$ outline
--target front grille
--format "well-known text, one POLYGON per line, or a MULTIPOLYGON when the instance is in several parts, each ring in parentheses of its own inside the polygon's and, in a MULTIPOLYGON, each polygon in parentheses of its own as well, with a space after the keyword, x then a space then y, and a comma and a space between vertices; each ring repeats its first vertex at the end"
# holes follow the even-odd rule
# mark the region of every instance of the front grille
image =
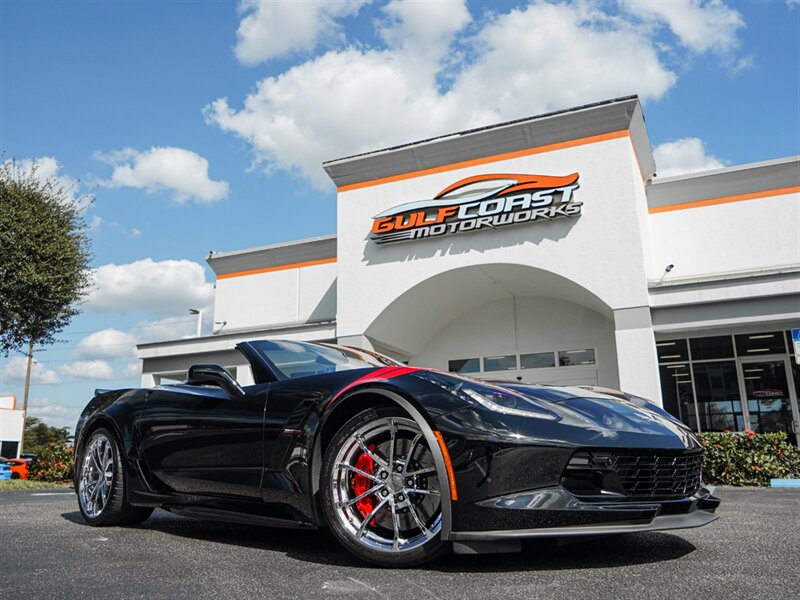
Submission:
POLYGON ((703 456, 702 449, 677 455, 663 454, 618 454, 615 469, 627 496, 639 498, 678 497, 689 496, 697 492, 701 484, 703 456))
POLYGON ((690 496, 697 492, 701 486, 702 476, 703 450, 695 450, 680 452, 656 451, 593 451, 576 451, 562 476, 562 485, 578 496, 603 496, 607 498, 616 494, 632 499, 672 499, 690 496))

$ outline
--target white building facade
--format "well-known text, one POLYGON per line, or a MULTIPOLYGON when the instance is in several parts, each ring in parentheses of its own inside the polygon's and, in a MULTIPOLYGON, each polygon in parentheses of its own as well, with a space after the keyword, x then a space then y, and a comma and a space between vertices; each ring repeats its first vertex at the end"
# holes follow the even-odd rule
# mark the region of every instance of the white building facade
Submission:
POLYGON ((17 398, 13 395, 2 395, 0 398, 0 456, 4 458, 18 458, 20 447, 24 432, 24 411, 17 407, 17 398))
POLYGON ((252 380, 243 358, 233 349, 238 340, 266 338, 333 341, 373 349, 413 365, 461 372, 472 376, 551 384, 600 385, 651 398, 697 430, 795 431, 800 425, 800 375, 788 331, 800 325, 800 161, 797 157, 659 180, 639 101, 630 97, 333 161, 323 165, 338 188, 337 235, 211 255, 207 259, 217 278, 214 318, 218 332, 208 337, 142 345, 143 386, 183 377, 190 364, 212 361, 230 368, 244 385, 252 380))

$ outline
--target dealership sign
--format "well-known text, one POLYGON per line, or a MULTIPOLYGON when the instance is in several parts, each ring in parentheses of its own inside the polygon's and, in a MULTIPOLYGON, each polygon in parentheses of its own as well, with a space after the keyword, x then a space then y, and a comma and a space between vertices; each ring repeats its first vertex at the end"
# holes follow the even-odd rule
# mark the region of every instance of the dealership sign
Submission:
POLYGON ((582 203, 574 201, 573 193, 578 187, 579 173, 564 176, 549 176, 514 174, 491 174, 469 177, 456 182, 444 189, 432 199, 409 202, 387 210, 373 217, 373 224, 370 238, 378 244, 428 238, 489 228, 495 228, 563 217, 575 217, 581 214, 582 203))

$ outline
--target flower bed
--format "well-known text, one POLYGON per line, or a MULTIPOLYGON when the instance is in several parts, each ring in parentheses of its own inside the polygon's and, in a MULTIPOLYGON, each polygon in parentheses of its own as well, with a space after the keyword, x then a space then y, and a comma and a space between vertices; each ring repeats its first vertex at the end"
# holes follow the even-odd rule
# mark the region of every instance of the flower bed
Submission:
POLYGON ((74 468, 74 453, 73 448, 62 443, 57 444, 51 443, 49 447, 38 455, 36 459, 30 464, 28 475, 29 479, 37 481, 56 482, 62 482, 72 479, 74 468))
POLYGON ((786 432, 758 434, 748 430, 740 433, 705 433, 697 434, 706 451, 704 465, 704 478, 707 483, 727 485, 744 485, 767 486, 772 478, 800 478, 800 449, 789 443, 786 432))

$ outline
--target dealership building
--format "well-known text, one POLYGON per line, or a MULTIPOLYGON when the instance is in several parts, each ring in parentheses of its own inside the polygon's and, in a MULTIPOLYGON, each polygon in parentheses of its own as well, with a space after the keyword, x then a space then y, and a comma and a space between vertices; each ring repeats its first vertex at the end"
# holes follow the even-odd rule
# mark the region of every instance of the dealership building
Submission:
POLYGON ((17 399, 15 395, 0 395, 0 457, 9 458, 14 458, 18 457, 24 429, 24 411, 17 406, 17 399))
POLYGON ((183 379, 190 364, 214 362, 230 369, 243 385, 253 381, 245 360, 233 347, 241 340, 264 338, 329 341, 372 349, 412 365, 459 372, 482 378, 565 385, 596 385, 619 389, 654 400, 696 430, 794 431, 799 425, 800 372, 789 331, 800 326, 800 158, 795 157, 659 179, 638 97, 629 97, 440 137, 324 163, 324 167, 338 189, 336 235, 211 254, 206 260, 216 275, 213 335, 138 346, 144 386, 183 379))

